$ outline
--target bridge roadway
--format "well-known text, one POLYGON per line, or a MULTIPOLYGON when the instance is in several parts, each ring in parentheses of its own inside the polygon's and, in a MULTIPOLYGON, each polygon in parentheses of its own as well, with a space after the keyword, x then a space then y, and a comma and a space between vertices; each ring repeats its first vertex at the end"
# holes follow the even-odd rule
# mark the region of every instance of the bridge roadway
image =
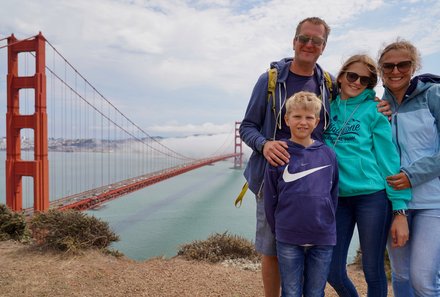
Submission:
MULTIPOLYGON (((216 162, 239 156, 241 154, 233 153, 224 155, 207 158, 194 161, 194 162, 173 167, 163 170, 140 176, 121 181, 101 187, 90 190, 55 200, 50 202, 50 209, 66 210, 71 209, 80 210, 80 211, 94 208, 98 208, 101 204, 138 190, 161 181, 203 166, 209 165, 216 162)), ((33 210, 27 208, 26 213, 32 212, 33 210)))

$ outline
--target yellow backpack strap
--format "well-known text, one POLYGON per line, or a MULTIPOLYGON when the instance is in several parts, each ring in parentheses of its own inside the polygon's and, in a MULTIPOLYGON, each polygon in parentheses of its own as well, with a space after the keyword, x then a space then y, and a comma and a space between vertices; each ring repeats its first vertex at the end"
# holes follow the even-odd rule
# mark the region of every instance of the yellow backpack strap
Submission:
MULTIPOLYGON (((275 98, 275 94, 277 78, 277 70, 276 68, 272 68, 268 70, 268 91, 267 98, 268 102, 272 101, 272 110, 274 114, 274 115, 276 119, 276 111, 275 98)), ((279 127, 280 129, 282 128, 280 127, 279 127)))
MULTIPOLYGON (((276 68, 272 68, 268 70, 268 88, 267 99, 269 103, 271 101, 272 106, 271 108, 273 111, 276 118, 275 94, 276 85, 277 79, 277 70, 276 68)), ((240 207, 245 194, 248 189, 248 183, 246 182, 243 186, 241 191, 237 197, 234 203, 235 207, 240 207)))
POLYGON ((246 182, 243 186, 241 191, 237 197, 234 204, 237 208, 241 206, 242 202, 242 200, 248 188, 248 183, 246 182))
POLYGON ((275 93, 277 78, 277 70, 276 68, 272 68, 268 70, 268 91, 267 98, 269 102, 270 100, 271 98, 272 100, 272 109, 275 110, 275 93))
POLYGON ((324 77, 326 85, 329 91, 330 96, 329 101, 332 101, 334 99, 333 96, 333 84, 332 79, 329 73, 330 72, 324 71, 324 77))

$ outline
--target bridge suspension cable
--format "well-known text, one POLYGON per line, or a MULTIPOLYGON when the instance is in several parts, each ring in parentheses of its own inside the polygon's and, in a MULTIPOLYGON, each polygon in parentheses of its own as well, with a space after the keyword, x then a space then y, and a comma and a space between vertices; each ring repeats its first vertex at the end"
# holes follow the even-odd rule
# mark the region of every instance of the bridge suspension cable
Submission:
MULTIPOLYGON (((100 195, 116 187, 121 187, 160 172, 172 170, 198 161, 202 156, 195 158, 187 156, 165 145, 161 138, 152 136, 138 125, 113 104, 61 54, 54 45, 45 39, 46 46, 45 56, 48 125, 50 197, 51 202, 73 196, 77 199, 82 199, 81 195, 86 196, 100 195)), ((18 71, 21 76, 32 77, 35 66, 35 54, 31 52, 19 53, 20 61, 25 63, 18 63, 18 71)), ((21 129, 23 158, 32 159, 34 135, 32 129, 21 129)), ((30 116, 33 112, 32 101, 36 94, 32 94, 33 90, 23 89, 20 93, 20 113, 30 116)), ((32 181, 28 178, 24 183, 27 198, 23 204, 24 208, 31 207, 33 202, 32 191, 32 181)), ((227 141, 232 135, 232 131, 213 155, 213 157, 226 147, 227 141)), ((32 36, 0 47, 2 49, 36 37, 32 36)))

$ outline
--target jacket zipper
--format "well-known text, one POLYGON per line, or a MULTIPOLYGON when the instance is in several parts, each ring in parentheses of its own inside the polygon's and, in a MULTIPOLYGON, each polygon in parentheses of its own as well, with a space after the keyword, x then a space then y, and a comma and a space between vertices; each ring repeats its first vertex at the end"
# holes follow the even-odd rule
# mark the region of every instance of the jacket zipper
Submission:
POLYGON ((396 144, 399 152, 399 156, 402 156, 400 144, 399 139, 399 131, 397 118, 398 114, 398 113, 397 109, 396 112, 393 118, 395 127, 396 140, 396 144))

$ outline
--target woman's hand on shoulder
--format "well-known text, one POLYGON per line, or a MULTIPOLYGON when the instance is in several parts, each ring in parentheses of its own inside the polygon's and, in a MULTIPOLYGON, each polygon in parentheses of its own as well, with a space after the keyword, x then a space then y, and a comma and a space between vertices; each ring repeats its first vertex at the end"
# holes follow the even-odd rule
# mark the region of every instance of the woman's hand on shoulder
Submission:
POLYGON ((383 100, 379 99, 381 98, 375 97, 375 101, 378 102, 377 107, 378 112, 382 113, 383 114, 388 117, 389 120, 390 118, 392 113, 390 103, 385 100, 383 100))

